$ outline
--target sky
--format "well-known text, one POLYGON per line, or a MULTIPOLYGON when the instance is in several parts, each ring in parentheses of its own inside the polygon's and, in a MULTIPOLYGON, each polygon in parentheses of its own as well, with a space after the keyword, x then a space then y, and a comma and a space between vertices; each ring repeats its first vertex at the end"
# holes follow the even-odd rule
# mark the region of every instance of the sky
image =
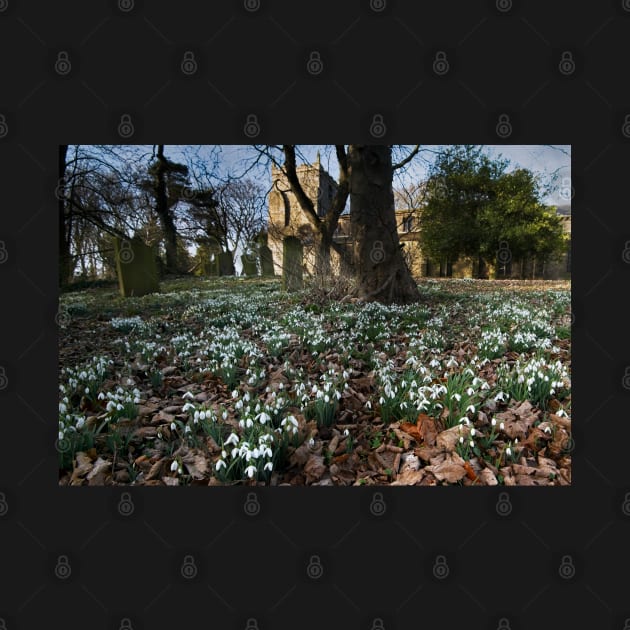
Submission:
MULTIPOLYGON (((508 171, 518 168, 525 168, 540 176, 541 182, 548 187, 555 176, 555 183, 548 194, 542 198, 542 202, 548 205, 566 205, 570 203, 571 180, 571 145, 484 145, 489 156, 493 158, 503 157, 509 161, 508 171)), ((244 174, 247 170, 247 176, 259 181, 266 188, 272 184, 269 163, 252 168, 252 164, 258 154, 252 145, 220 145, 220 163, 223 176, 244 174)), ((408 183, 416 183, 426 179, 429 167, 436 154, 445 145, 424 145, 422 154, 413 159, 408 168, 395 173, 394 187, 401 187, 408 183)), ((333 145, 299 145, 297 159, 298 165, 306 160, 311 163, 315 161, 319 152, 322 165, 336 180, 338 173, 338 165, 333 145)), ((396 149, 400 152, 392 158, 397 161, 413 149, 414 145, 404 145, 396 149)), ((165 154, 172 159, 176 159, 179 147, 165 147, 165 154)), ((210 147, 200 148, 199 154, 210 153, 210 147)), ((235 256, 237 271, 240 272, 240 258, 235 256)))
MULTIPOLYGON (((502 156, 510 161, 509 171, 515 168, 525 168, 539 175, 543 184, 548 184, 555 173, 556 183, 542 201, 549 205, 565 205, 570 201, 571 156, 571 145, 484 145, 491 158, 502 156)), ((237 174, 243 173, 252 163, 252 157, 256 157, 256 152, 251 145, 221 145, 221 163, 224 175, 228 173, 237 174)), ((436 151, 440 149, 442 145, 423 145, 423 155, 415 158, 403 175, 397 172, 394 186, 403 185, 407 182, 417 182, 426 179, 428 166, 436 151)), ((319 150, 324 168, 336 179, 338 172, 338 166, 334 149, 331 145, 299 145, 299 149, 304 159, 314 162, 319 150)), ((250 170, 248 175, 263 183, 270 182, 270 168, 261 166, 250 170)), ((171 146, 166 148, 166 154, 172 159, 176 157, 179 147, 171 146)), ((404 145, 400 150, 402 155, 407 149, 411 150, 414 145, 404 145)), ((304 161, 298 155, 298 164, 304 161)))

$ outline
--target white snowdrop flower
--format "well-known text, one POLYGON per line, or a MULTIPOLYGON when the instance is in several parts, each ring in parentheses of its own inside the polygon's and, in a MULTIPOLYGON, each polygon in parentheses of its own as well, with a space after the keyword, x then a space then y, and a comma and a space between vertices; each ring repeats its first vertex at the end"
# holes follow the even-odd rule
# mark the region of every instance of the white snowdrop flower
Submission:
POLYGON ((505 426, 504 422, 501 422, 499 426, 499 427, 502 432, 505 428, 505 426))
POLYGON ((462 436, 460 436, 459 439, 460 444, 463 444, 464 442, 464 437, 462 436))
POLYGON ((254 424, 252 419, 248 417, 245 424, 247 428, 251 428, 253 425, 254 424))
POLYGON ((124 408, 124 406, 120 403, 119 402, 116 406, 116 407, 118 411, 122 411, 124 408))
POLYGON ((315 442, 313 438, 310 438, 308 442, 308 446, 311 448, 313 448, 315 444, 315 442))
POLYGON ((186 425, 185 429, 185 433, 187 434, 191 433, 191 427, 187 425, 186 425))
POLYGON ((231 393, 232 398, 234 399, 238 398, 238 392, 237 390, 233 390, 231 393))
POLYGON ((199 413, 199 420, 205 420, 206 418, 206 412, 203 410, 202 409, 199 413))
POLYGON ((338 401, 341 397, 341 393, 338 391, 336 391, 335 394, 334 394, 338 401))
POLYGON ((475 428, 471 428, 470 433, 470 435, 474 437, 476 433, 476 429, 475 428))
POLYGON ((238 400, 235 404, 235 408, 239 410, 243 408, 243 402, 242 400, 238 400))
POLYGON ((458 403, 461 399, 461 395, 458 393, 456 393, 451 396, 451 400, 452 399, 454 398, 458 403))
POLYGON ((188 391, 184 393, 183 398, 186 399, 193 399, 193 394, 189 391, 188 391))
POLYGON ((64 436, 64 432, 60 430, 58 433, 58 438, 59 440, 63 440, 64 436))
POLYGON ((346 437, 350 435, 348 434, 350 434, 348 429, 346 428, 343 433, 343 435, 346 437))
MULTIPOLYGON (((200 412, 197 410, 195 410, 193 416, 193 418, 195 423, 199 421, 200 417, 200 412)), ((186 409, 182 409, 185 411, 186 411, 186 409)))
MULTIPOLYGON (((217 462, 215 467, 218 472, 222 467, 225 468, 226 466, 225 461, 224 463, 223 459, 219 459, 217 462)), ((225 451, 222 452, 225 453, 225 451)))
POLYGON ((385 402, 385 398, 381 396, 379 399, 379 404, 383 405, 385 402))
POLYGON ((519 440, 517 439, 519 438, 515 438, 514 443, 517 444, 519 440))
POLYGON ((491 424, 493 427, 496 426, 496 420, 497 419, 493 418, 492 417, 491 424))
POLYGON ((469 444, 471 448, 474 448, 475 444, 473 440, 470 440, 469 444))
POLYGON ((467 427, 470 423, 469 418, 465 416, 461 418, 460 417, 459 423, 461 424, 465 424, 467 427))
POLYGON ((245 471, 247 475, 250 479, 255 475, 256 471, 256 467, 252 465, 249 465, 245 470, 245 471))
POLYGON ((176 430, 176 426, 175 422, 172 422, 170 425, 170 429, 173 431, 175 431, 176 430))
POLYGON ((173 460, 172 464, 171 462, 170 470, 174 472, 178 469, 178 462, 175 460, 173 460))
POLYGON ((84 417, 80 417, 77 421, 76 426, 77 429, 82 429, 85 423, 85 419, 84 417))
POLYGON ((225 420, 227 419, 228 415, 227 409, 222 412, 222 419, 225 420))
POLYGON ((366 407, 370 409, 372 408, 372 404, 370 400, 367 400, 365 404, 366 407))
POLYGON ((231 456, 233 459, 239 456, 239 449, 236 447, 234 447, 231 451, 231 456))
POLYGON ((466 391, 467 395, 470 396, 474 395, 474 389, 471 387, 469 387, 466 391))
POLYGON ((222 455, 223 456, 221 457, 225 459, 227 456, 227 452, 224 450, 221 451, 222 455))
POLYGON ((475 406, 471 404, 466 409, 467 413, 469 411, 473 413, 475 413, 475 406))
POLYGON ((234 433, 232 432, 225 442, 226 444, 230 444, 237 445, 239 440, 238 436, 234 433))
POLYGON ((268 471, 272 471, 273 467, 273 466, 272 462, 267 462, 264 466, 264 470, 268 471))
POLYGON ((267 422, 271 421, 271 417, 265 412, 261 412, 256 418, 260 423, 264 425, 267 422))
POLYGON ((551 432, 551 429, 548 425, 546 428, 545 426, 544 432, 548 434, 552 433, 551 432))
POLYGON ((495 401, 505 401, 505 396, 504 392, 500 391, 494 398, 495 401))
POLYGON ((328 394, 325 394, 324 399, 325 403, 329 403, 330 402, 330 398, 328 394))
POLYGON ((505 452, 507 456, 511 456, 511 454, 512 452, 510 447, 507 447, 505 450, 505 452))

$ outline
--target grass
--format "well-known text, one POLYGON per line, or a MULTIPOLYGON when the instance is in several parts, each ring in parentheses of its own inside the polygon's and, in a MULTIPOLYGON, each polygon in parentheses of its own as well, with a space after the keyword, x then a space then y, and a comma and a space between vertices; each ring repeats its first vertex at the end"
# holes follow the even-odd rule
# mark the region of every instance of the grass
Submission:
MULTIPOLYGON (((570 286, 568 282, 422 280, 419 284, 421 302, 407 306, 386 306, 376 303, 312 302, 308 290, 289 294, 281 292, 278 279, 232 278, 211 279, 179 278, 163 281, 160 294, 121 299, 114 286, 91 287, 62 294, 59 304, 67 315, 60 324, 60 403, 61 477, 72 470, 74 455, 81 450, 96 449, 98 456, 115 460, 119 478, 141 484, 149 471, 137 468, 139 455, 154 462, 188 447, 208 462, 199 474, 199 460, 182 454, 176 470, 163 473, 181 483, 207 482, 210 477, 224 483, 255 481, 268 484, 273 473, 287 480, 302 473, 292 454, 310 439, 321 446, 329 470, 345 461, 355 462, 357 484, 365 484, 366 454, 382 446, 401 448, 403 440, 387 427, 397 422, 414 422, 419 413, 430 415, 442 431, 465 420, 478 428, 478 440, 458 448, 467 457, 493 461, 509 447, 506 434, 483 424, 479 411, 488 419, 513 403, 528 400, 543 412, 560 408, 570 414, 570 286), (209 412, 205 419, 183 410, 187 391, 206 400, 193 408, 209 412), (324 447, 332 439, 340 441, 334 455, 324 447), (348 435, 335 427, 340 421, 353 427, 348 435), (141 428, 150 437, 139 440, 132 436, 141 428), (128 433, 121 433, 120 423, 129 425, 128 433), (156 426, 158 437, 144 428, 156 426)), ((390 462, 374 479, 389 484, 397 475, 390 462)))

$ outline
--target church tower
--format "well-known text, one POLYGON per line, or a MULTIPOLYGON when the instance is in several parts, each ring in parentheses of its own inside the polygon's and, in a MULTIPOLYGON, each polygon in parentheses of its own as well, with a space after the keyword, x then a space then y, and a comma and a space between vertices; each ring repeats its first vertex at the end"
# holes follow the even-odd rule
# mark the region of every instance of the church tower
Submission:
MULTIPOLYGON (((269 208, 268 243, 273 255, 275 274, 282 274, 282 241, 285 236, 295 236, 302 240, 305 251, 305 263, 308 269, 313 263, 313 229, 300 206, 282 170, 272 165, 272 187, 268 197, 269 208)), ((337 182, 322 168, 319 151, 316 160, 313 164, 297 165, 296 172, 299 180, 306 194, 313 202, 318 216, 323 217, 329 211, 337 189, 337 182)))

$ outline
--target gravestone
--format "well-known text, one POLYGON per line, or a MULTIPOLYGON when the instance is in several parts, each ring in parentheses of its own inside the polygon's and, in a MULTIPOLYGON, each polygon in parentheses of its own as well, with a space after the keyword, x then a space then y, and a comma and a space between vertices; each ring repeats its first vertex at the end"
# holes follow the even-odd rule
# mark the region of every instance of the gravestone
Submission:
POLYGON ((120 292, 123 297, 140 296, 159 291, 159 277, 155 249, 143 243, 141 239, 135 237, 131 239, 122 239, 114 237, 114 249, 116 266, 120 292))
POLYGON ((283 245, 283 262, 282 285, 283 290, 290 291, 297 291, 303 288, 303 247, 301 241, 295 237, 290 236, 284 238, 283 245))
POLYGON ((251 253, 247 254, 241 254, 242 274, 246 276, 258 276, 257 263, 257 257, 255 253, 251 253))
POLYGON ((271 249, 265 244, 259 246, 259 255, 261 266, 261 271, 263 276, 274 276, 275 274, 274 266, 273 261, 273 255, 271 249))
POLYGON ((204 262, 203 269, 204 275, 209 276, 213 276, 215 277, 219 275, 219 262, 218 257, 215 253, 210 259, 210 257, 204 262))
POLYGON ((219 271, 220 276, 231 276, 235 275, 235 270, 231 251, 222 252, 218 255, 219 271))

